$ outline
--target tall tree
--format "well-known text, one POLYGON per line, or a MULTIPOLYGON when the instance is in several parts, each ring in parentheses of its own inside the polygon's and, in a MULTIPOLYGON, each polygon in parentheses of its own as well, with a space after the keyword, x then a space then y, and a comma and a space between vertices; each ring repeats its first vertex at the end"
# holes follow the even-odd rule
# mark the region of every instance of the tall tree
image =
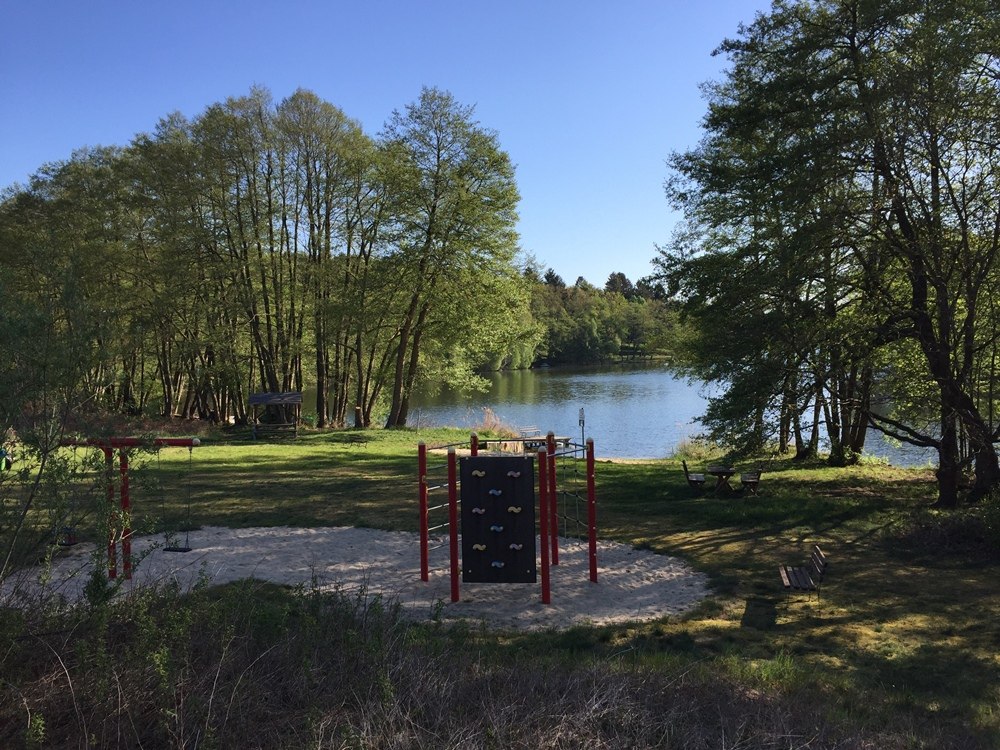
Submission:
POLYGON ((605 285, 605 291, 612 292, 620 294, 627 299, 633 299, 636 295, 636 290, 634 285, 623 272, 613 272, 609 277, 605 285))
POLYGON ((269 92, 255 88, 248 96, 228 99, 224 104, 211 106, 193 128, 209 184, 209 209, 222 252, 226 255, 230 284, 240 303, 250 336, 260 386, 269 393, 302 388, 302 335, 306 312, 301 277, 300 236, 293 224, 301 215, 297 201, 302 200, 289 139, 281 138, 276 126, 276 114, 269 92))
POLYGON ((922 353, 924 370, 938 388, 939 421, 936 434, 901 431, 904 437, 939 448, 939 502, 954 506, 963 462, 957 436, 964 431, 977 476, 971 499, 980 497, 999 482, 992 391, 982 387, 993 379, 994 336, 985 336, 981 310, 995 284, 1000 243, 1000 186, 997 151, 1000 146, 1000 13, 987 1, 901 0, 881 4, 862 0, 824 0, 809 2, 776 1, 773 9, 720 48, 734 62, 724 83, 712 89, 706 139, 697 152, 674 159, 687 181, 674 194, 684 202, 694 195, 692 219, 702 227, 727 228, 726 247, 749 248, 769 209, 777 212, 776 220, 764 224, 796 233, 779 240, 782 247, 798 238, 802 269, 813 277, 795 282, 801 300, 812 289, 824 335, 816 350, 814 397, 835 442, 857 432, 857 414, 863 412, 872 363, 856 357, 858 351, 911 339, 922 353), (769 201, 760 201, 762 181, 773 194, 769 201))
POLYGON ((307 288, 312 313, 317 426, 325 427, 331 415, 328 399, 331 383, 348 364, 335 359, 343 354, 342 350, 334 349, 335 361, 331 361, 330 344, 342 335, 341 331, 331 330, 330 301, 338 289, 332 260, 337 253, 351 250, 342 232, 346 220, 344 215, 349 210, 351 165, 363 138, 360 126, 331 104, 322 101, 313 93, 300 89, 280 104, 277 110, 276 127, 285 145, 283 151, 288 162, 290 205, 282 210, 282 232, 290 237, 294 254, 305 254, 309 261, 301 282, 307 288))
MULTIPOLYGON (((495 304, 501 300, 488 298, 490 277, 500 269, 512 267, 516 250, 516 207, 519 198, 509 157, 499 146, 497 136, 473 120, 473 108, 460 105, 448 92, 424 88, 418 101, 390 118, 381 138, 388 144, 398 144, 407 158, 408 177, 398 205, 398 243, 395 263, 403 286, 411 290, 397 326, 390 408, 386 424, 392 428, 406 425, 410 394, 418 373, 424 335, 440 310, 469 308, 456 303, 462 298, 479 299, 482 304, 495 304)), ((452 319, 453 326, 472 326, 472 317, 452 319)))

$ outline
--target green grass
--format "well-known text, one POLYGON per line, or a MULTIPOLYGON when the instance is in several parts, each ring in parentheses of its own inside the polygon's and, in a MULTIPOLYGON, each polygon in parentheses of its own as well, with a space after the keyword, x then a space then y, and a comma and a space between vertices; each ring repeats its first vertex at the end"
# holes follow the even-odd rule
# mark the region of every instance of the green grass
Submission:
MULTIPOLYGON (((931 471, 862 466, 839 469, 776 460, 762 479, 759 497, 697 495, 686 485, 678 460, 614 463, 599 460, 596 471, 600 536, 681 557, 709 575, 716 595, 685 617, 611 627, 581 627, 546 633, 498 633, 471 627, 441 634, 432 627, 412 629, 406 640, 424 653, 460 651, 479 654, 467 667, 489 673, 529 668, 580 680, 579 668, 623 675, 617 687, 638 690, 644 675, 654 675, 664 695, 681 683, 699 696, 702 689, 769 718, 769 727, 787 720, 802 737, 782 745, 777 730, 768 743, 752 741, 754 722, 739 725, 751 734, 732 747, 1000 747, 1000 587, 996 582, 1000 564, 995 547, 943 533, 957 517, 927 511, 935 490, 931 471), (822 545, 831 563, 821 597, 783 596, 777 574, 778 563, 804 560, 812 543, 822 545)), ((360 444, 354 432, 308 433, 293 441, 268 444, 209 438, 189 456, 185 449, 164 450, 136 471, 133 502, 137 528, 165 530, 191 523, 201 526, 346 525, 416 530, 416 445, 463 441, 468 435, 450 430, 374 431, 360 444)), ((700 728, 711 737, 709 716, 700 728)), ((431 462, 439 472, 443 457, 431 462)), ((637 748, 650 740, 636 737, 637 748)))
MULTIPOLYGON (((685 558, 710 575, 718 596, 699 613, 682 621, 614 629, 601 653, 641 646, 640 653, 672 649, 680 633, 691 639, 699 655, 711 657, 743 680, 745 669, 770 671, 775 659, 793 660, 802 673, 829 672, 831 684, 845 686, 848 714, 878 718, 869 696, 934 718, 955 716, 994 732, 1000 727, 999 588, 994 581, 999 567, 958 556, 907 555, 886 543, 934 498, 932 471, 863 466, 839 469, 777 461, 764 476, 759 497, 696 495, 686 486, 678 462, 619 463, 597 462, 600 535, 685 558), (824 547, 832 565, 820 598, 786 597, 778 590, 777 564, 805 559, 812 543, 824 547), (775 602, 778 622, 766 631, 741 626, 748 602, 763 598, 775 602)), ((406 530, 416 530, 416 443, 421 439, 429 445, 464 439, 464 433, 376 431, 365 448, 322 434, 283 444, 208 446, 197 449, 192 476, 193 517, 200 524, 245 525, 353 525, 406 530)), ((175 515, 182 510, 177 502, 170 504, 175 515)))

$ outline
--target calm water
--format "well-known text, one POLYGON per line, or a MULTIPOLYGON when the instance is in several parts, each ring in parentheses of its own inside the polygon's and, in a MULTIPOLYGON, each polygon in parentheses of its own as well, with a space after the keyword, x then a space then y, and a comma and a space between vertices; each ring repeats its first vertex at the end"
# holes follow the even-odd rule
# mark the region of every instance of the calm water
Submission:
MULTIPOLYGON (((692 384, 675 376, 663 365, 643 363, 587 369, 555 368, 492 374, 489 392, 469 394, 446 390, 433 394, 417 394, 412 400, 409 424, 414 427, 451 426, 471 429, 483 423, 484 409, 490 408, 503 423, 515 427, 538 427, 543 433, 551 431, 580 441, 583 436, 594 439, 597 457, 638 458, 661 458, 671 455, 679 443, 696 435, 703 429, 696 419, 704 412, 708 392, 706 384, 692 384), (582 431, 579 422, 581 408, 586 422, 582 431)), ((889 445, 875 432, 868 437, 868 451, 897 465, 923 465, 936 458, 933 452, 889 445)))

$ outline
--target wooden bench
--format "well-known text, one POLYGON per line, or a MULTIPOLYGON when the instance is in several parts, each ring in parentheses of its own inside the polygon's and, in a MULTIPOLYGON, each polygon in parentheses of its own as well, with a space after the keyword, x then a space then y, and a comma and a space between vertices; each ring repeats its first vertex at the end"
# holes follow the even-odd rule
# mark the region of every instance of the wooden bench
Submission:
POLYGON ((686 461, 682 461, 682 465, 685 477, 688 485, 697 489, 702 489, 706 481, 705 475, 702 473, 690 473, 687 466, 686 461))
POLYGON ((818 545, 814 545, 811 553, 809 562, 803 566, 795 566, 783 565, 779 566, 779 573, 786 592, 799 591, 810 593, 815 591, 818 598, 820 587, 823 581, 828 564, 827 558, 818 545))
POLYGON ((753 472, 741 473, 740 476, 741 488, 749 495, 757 495, 757 490, 759 485, 761 474, 760 470, 753 472))

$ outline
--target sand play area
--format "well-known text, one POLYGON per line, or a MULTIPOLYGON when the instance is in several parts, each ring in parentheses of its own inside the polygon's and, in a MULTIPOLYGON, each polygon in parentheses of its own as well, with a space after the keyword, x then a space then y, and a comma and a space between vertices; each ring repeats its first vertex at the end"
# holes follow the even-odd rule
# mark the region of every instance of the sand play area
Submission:
MULTIPOLYGON (((451 603, 447 546, 431 551, 429 582, 420 581, 418 534, 345 527, 321 528, 243 528, 206 527, 190 532, 190 553, 164 552, 164 537, 139 537, 133 540, 134 575, 126 587, 175 580, 185 589, 204 579, 222 583, 251 577, 286 585, 316 585, 353 594, 361 587, 399 602, 405 615, 415 619, 467 620, 498 628, 541 629, 653 619, 686 611, 710 594, 706 577, 679 560, 608 541, 598 541, 598 583, 590 583, 586 541, 560 539, 559 565, 551 569, 551 605, 542 604, 540 584, 462 584, 460 601, 451 603)), ((50 582, 46 584, 69 600, 80 596, 94 559, 94 545, 82 543, 56 553, 50 582)), ((4 585, 3 598, 9 598, 13 580, 4 585)), ((30 586, 37 585, 38 571, 30 571, 30 586)))

